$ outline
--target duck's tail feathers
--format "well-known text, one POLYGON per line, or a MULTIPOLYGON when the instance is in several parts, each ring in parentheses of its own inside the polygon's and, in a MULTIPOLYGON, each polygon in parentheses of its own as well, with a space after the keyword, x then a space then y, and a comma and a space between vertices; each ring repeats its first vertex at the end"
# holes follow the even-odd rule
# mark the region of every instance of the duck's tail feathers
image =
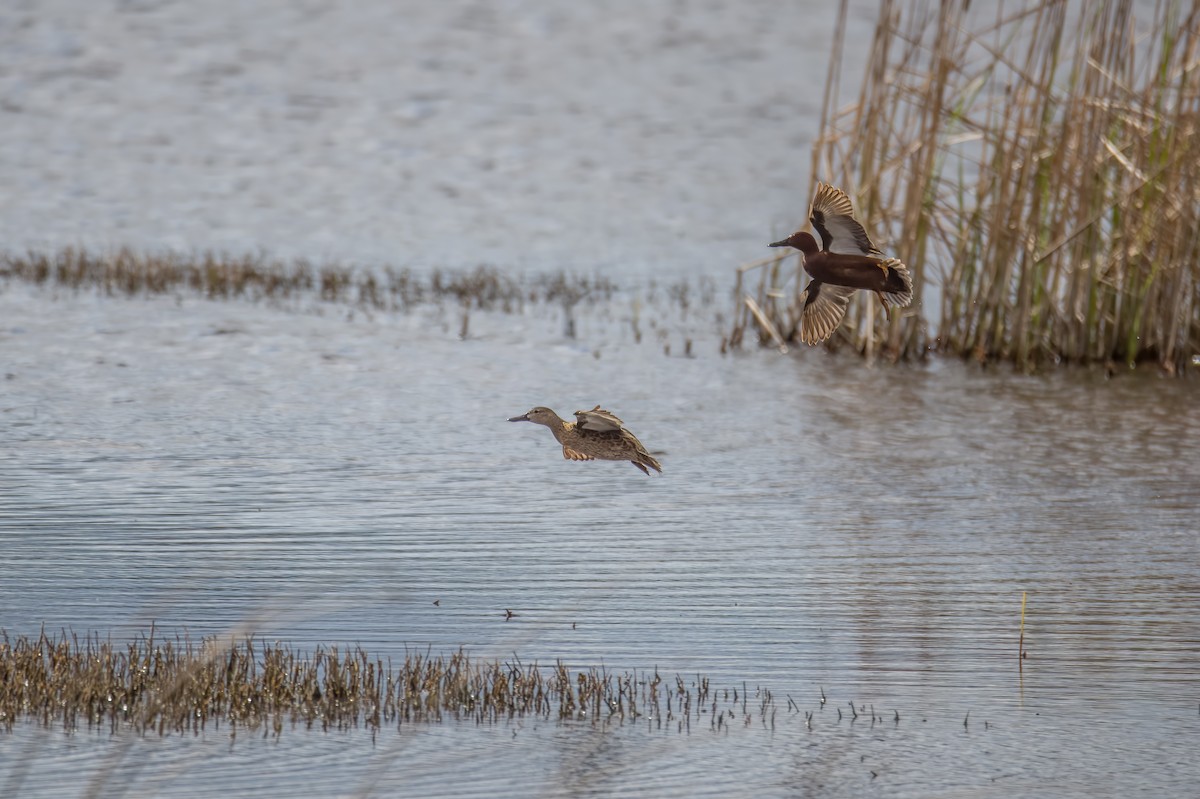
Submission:
POLYGON ((887 286, 880 294, 885 305, 892 307, 907 307, 913 300, 913 286, 911 274, 907 268, 899 259, 889 258, 883 263, 888 272, 887 279, 887 286))
POLYGON ((637 458, 631 462, 647 475, 649 474, 647 466, 662 474, 662 469, 661 464, 642 447, 638 447, 637 458))

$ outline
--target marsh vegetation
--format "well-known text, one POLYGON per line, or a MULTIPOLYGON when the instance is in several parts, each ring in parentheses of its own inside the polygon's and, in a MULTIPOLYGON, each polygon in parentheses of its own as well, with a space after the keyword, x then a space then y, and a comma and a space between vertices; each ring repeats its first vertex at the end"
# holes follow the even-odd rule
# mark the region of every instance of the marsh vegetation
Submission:
POLYGON ((693 339, 702 332, 718 333, 724 326, 724 296, 719 299, 714 280, 706 276, 661 283, 653 279, 637 290, 624 289, 604 274, 581 274, 561 271, 523 276, 486 264, 467 269, 397 267, 275 258, 262 254, 143 252, 124 247, 108 253, 65 247, 55 252, 0 253, 0 280, 16 280, 51 288, 133 297, 154 295, 199 296, 214 300, 242 300, 286 307, 338 306, 368 314, 406 314, 422 307, 438 307, 457 314, 456 329, 460 338, 469 338, 473 312, 516 314, 549 309, 560 315, 563 336, 576 339, 578 317, 589 310, 597 318, 617 322, 629 331, 635 343, 655 343, 668 355, 674 352, 691 356, 693 339))
POLYGON ((183 639, 156 640, 153 630, 120 646, 96 636, 48 635, 0 639, 0 728, 10 729, 23 718, 72 731, 83 727, 165 734, 196 733, 225 724, 235 736, 239 727, 278 737, 289 724, 328 730, 364 727, 372 730, 414 722, 436 722, 448 717, 482 723, 517 717, 589 720, 597 724, 647 719, 659 729, 689 730, 704 717, 715 730, 732 723, 773 725, 778 709, 769 690, 757 687, 751 696, 744 685, 717 691, 705 677, 664 676, 656 672, 610 672, 602 668, 570 669, 560 661, 552 666, 473 658, 462 650, 446 656, 414 651, 399 663, 373 656, 360 646, 318 648, 309 655, 285 645, 246 638, 208 638, 198 643, 183 639))
POLYGON ((584 301, 611 301, 617 285, 602 276, 578 276, 561 273, 524 280, 509 276, 496 268, 482 265, 470 270, 431 269, 426 273, 387 265, 375 269, 333 262, 318 264, 302 259, 290 261, 259 255, 145 253, 123 248, 107 254, 66 247, 54 253, 36 252, 0 255, 0 276, 75 290, 92 289, 108 294, 134 295, 192 292, 214 299, 287 300, 315 296, 326 302, 343 303, 374 311, 403 312, 423 303, 455 301, 469 308, 518 313, 526 303, 560 303, 571 308, 584 301))
MULTIPOLYGON (((1027 371, 1051 363, 1156 364, 1169 373, 1181 372, 1200 351, 1200 8, 1163 0, 1140 14, 1131 2, 1086 2, 1079 7, 1051 0, 981 9, 970 4, 884 1, 870 48, 864 83, 846 105, 840 81, 847 4, 843 2, 825 87, 820 133, 812 154, 812 176, 846 188, 877 243, 906 262, 916 282, 917 302, 887 322, 870 296, 858 299, 831 345, 895 359, 921 358, 931 350, 986 361, 1008 361, 1027 371)), ((762 343, 778 346, 793 336, 803 274, 791 259, 773 258, 744 267, 737 273, 742 309, 732 331, 735 343, 751 328, 762 343)))

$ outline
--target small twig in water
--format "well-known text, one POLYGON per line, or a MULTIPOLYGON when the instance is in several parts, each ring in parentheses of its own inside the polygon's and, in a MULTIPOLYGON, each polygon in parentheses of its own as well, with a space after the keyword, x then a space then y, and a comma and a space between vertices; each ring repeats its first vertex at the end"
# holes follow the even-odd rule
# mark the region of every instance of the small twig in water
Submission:
POLYGON ((1023 644, 1025 611, 1026 605, 1026 592, 1022 591, 1022 596, 1019 639, 1018 652, 1018 659, 1019 671, 1023 671, 1023 662, 1025 655, 1023 644))

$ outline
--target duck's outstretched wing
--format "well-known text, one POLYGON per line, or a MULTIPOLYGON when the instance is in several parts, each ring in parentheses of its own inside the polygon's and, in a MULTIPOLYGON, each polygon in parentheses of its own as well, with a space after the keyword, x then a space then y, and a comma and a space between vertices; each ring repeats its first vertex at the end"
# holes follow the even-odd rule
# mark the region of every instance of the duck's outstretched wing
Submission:
POLYGON ((800 296, 802 306, 800 324, 800 338, 805 344, 814 345, 829 338, 844 318, 850 299, 856 289, 825 283, 812 279, 800 296))
POLYGON ((573 414, 577 417, 576 429, 596 432, 612 432, 621 430, 623 426, 623 421, 607 410, 602 409, 597 404, 591 411, 577 411, 573 414))
POLYGON ((843 191, 827 184, 819 183, 810 211, 810 222, 821 238, 823 250, 836 253, 874 255, 882 254, 871 241, 861 224, 853 216, 853 209, 849 198, 843 191))

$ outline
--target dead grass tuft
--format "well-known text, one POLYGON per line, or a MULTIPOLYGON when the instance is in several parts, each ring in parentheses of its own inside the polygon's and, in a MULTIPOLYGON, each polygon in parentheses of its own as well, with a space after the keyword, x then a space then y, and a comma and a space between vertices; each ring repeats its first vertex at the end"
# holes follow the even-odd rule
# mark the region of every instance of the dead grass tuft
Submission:
MULTIPOLYGON (((681 732, 703 713, 728 713, 705 678, 665 680, 657 674, 610 673, 604 669, 571 670, 560 661, 553 666, 471 659, 463 650, 446 656, 414 653, 399 663, 372 656, 361 647, 319 648, 309 656, 280 643, 270 644, 253 640, 155 640, 153 629, 149 637, 140 636, 122 646, 91 636, 60 635, 0 639, 0 727, 10 729, 23 718, 73 731, 82 727, 164 734, 199 733, 210 725, 248 728, 279 737, 286 725, 325 730, 380 727, 450 718, 489 722, 515 717, 588 720, 598 724, 645 719, 659 726, 674 723, 681 732)), ((757 689, 759 722, 772 718, 775 710, 769 690, 757 689)), ((743 686, 741 715, 749 719, 743 686)))

